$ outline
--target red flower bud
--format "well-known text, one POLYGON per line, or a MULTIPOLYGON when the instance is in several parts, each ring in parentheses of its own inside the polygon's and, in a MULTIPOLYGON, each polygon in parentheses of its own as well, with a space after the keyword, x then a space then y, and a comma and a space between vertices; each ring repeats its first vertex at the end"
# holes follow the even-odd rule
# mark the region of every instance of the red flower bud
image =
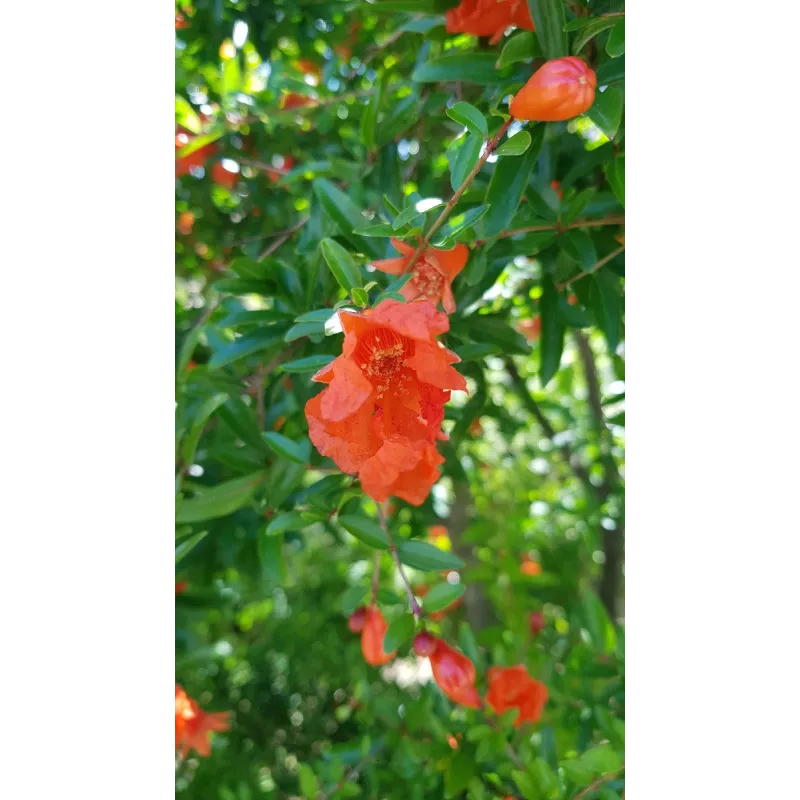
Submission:
POLYGON ((545 121, 565 121, 584 113, 591 107, 594 101, 597 82, 596 74, 580 58, 569 56, 548 61, 538 69, 513 99, 510 106, 510 114, 517 119, 545 121))
POLYGON ((437 639, 429 633, 424 631, 417 634, 414 639, 413 644, 414 650, 417 655, 421 657, 430 657, 436 649, 437 645, 437 639))
POLYGON ((529 621, 530 629, 533 636, 537 636, 545 627, 545 619, 543 613, 539 611, 535 611, 530 613, 529 621))
POLYGON ((376 607, 371 607, 365 610, 365 617, 361 637, 361 647, 364 658, 371 666, 380 666, 387 663, 393 659, 396 651, 387 654, 384 650, 383 645, 384 639, 388 626, 381 612, 376 607))
POLYGON ((451 647, 441 639, 435 639, 436 647, 430 658, 434 680, 446 696, 454 702, 460 704, 477 709, 482 705, 480 697, 474 685, 476 677, 475 667, 471 660, 465 655, 451 647))
POLYGON ((348 619, 348 628, 354 633, 359 633, 362 631, 365 622, 367 609, 364 607, 358 607, 348 619))

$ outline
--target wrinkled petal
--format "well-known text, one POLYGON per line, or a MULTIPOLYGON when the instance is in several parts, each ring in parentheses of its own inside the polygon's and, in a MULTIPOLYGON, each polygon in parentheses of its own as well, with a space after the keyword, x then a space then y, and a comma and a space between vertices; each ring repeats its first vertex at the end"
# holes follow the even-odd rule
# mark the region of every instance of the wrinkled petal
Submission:
POLYGON ((465 379, 449 363, 443 348, 436 344, 418 342, 413 356, 405 362, 408 367, 416 371, 421 381, 442 389, 467 390, 467 385, 465 379))
POLYGON ((373 392, 372 384, 364 376, 360 369, 353 361, 344 359, 338 367, 333 379, 322 393, 321 413, 324 419, 333 422, 340 421, 357 412, 362 405, 369 399, 373 392))
POLYGON ((445 311, 449 314, 453 314, 457 308, 451 285, 448 281, 443 287, 442 294, 442 305, 445 311))
POLYGON ((407 262, 407 258, 393 258, 389 259, 377 260, 372 262, 372 266, 377 270, 387 274, 396 275, 401 275, 405 270, 407 262))
POLYGON ((436 250, 436 257, 440 266, 450 282, 465 268, 469 255, 469 249, 462 243, 458 243, 452 250, 436 250))
POLYGON ((421 291, 417 283, 412 279, 405 284, 400 290, 400 294, 409 303, 414 301, 421 296, 421 291))
POLYGON ((389 299, 381 302, 369 316, 372 321, 392 328, 402 335, 416 340, 431 341, 434 336, 446 333, 449 329, 449 321, 447 315, 438 311, 432 303, 425 301, 408 304, 389 299))
POLYGON ((402 240, 397 238, 391 238, 391 242, 394 248, 399 252, 405 256, 412 256, 416 249, 414 246, 408 244, 402 240))

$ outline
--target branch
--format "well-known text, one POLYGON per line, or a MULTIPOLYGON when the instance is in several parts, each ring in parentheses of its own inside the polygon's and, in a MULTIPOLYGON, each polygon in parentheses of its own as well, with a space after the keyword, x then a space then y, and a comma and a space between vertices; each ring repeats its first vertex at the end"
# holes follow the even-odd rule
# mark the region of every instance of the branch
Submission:
POLYGON ((561 291, 569 285, 588 275, 592 274, 600 269, 617 256, 624 252, 626 246, 622 245, 621 246, 599 260, 588 270, 582 272, 555 287, 557 291, 561 291))
POLYGON ((422 618, 422 611, 414 596, 413 592, 398 555, 397 548, 388 527, 386 511, 386 503, 378 504, 378 515, 381 526, 390 542, 390 551, 393 559, 397 567, 398 572, 405 587, 412 613, 418 618, 422 618))
POLYGON ((608 773, 597 779, 572 799, 575 800, 581 800, 597 789, 602 785, 616 778, 625 768, 624 761, 620 768, 614 772, 608 773))
POLYGON ((406 265, 405 272, 410 272, 420 256, 430 243, 432 236, 443 224, 461 197, 488 159, 512 123, 513 118, 509 117, 503 124, 492 139, 488 143, 484 152, 479 159, 460 187, 454 193, 437 219, 429 230, 413 255, 406 265))
POLYGON ((301 229, 308 221, 309 217, 302 217, 295 225, 288 229, 274 242, 269 246, 258 256, 257 261, 261 262, 278 249, 297 231, 301 229))
MULTIPOLYGON (((598 439, 604 470, 604 481, 598 493, 603 502, 621 481, 619 471, 610 449, 611 444, 609 432, 602 406, 599 382, 594 355, 588 340, 581 332, 576 330, 574 334, 583 367, 589 395, 589 402, 598 439)), ((599 594, 612 619, 616 618, 621 578, 621 568, 623 557, 624 525, 615 530, 601 530, 605 558, 600 581, 599 594)))
POLYGON ((376 550, 374 558, 373 578, 372 582, 371 601, 373 605, 375 604, 379 583, 379 577, 381 550, 376 550))
MULTIPOLYGON (((507 372, 523 403, 536 419, 543 430, 548 439, 553 440, 557 433, 545 416, 528 390, 525 382, 520 375, 511 357, 504 357, 504 364, 507 372)), ((571 468, 575 474, 592 494, 597 495, 598 490, 591 482, 588 472, 577 460, 569 447, 566 443, 558 447, 565 461, 571 468)))
MULTIPOLYGON (((506 238, 514 235, 533 232, 555 231, 559 233, 569 230, 586 227, 597 227, 617 225, 625 226, 625 216, 612 216, 610 217, 594 220, 580 220, 564 225, 559 222, 529 226, 505 231, 493 238, 506 238)), ((487 240, 477 240, 476 245, 484 244, 487 240)))

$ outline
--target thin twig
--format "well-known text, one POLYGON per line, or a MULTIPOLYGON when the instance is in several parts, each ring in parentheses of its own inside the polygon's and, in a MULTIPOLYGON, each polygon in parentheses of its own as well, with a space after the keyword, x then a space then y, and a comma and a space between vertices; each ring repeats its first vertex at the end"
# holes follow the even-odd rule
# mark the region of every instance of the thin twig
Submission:
MULTIPOLYGON (((385 41, 366 54, 362 63, 366 65, 376 56, 381 52, 396 42, 406 31, 401 28, 392 33, 385 41)), ((418 14, 411 18, 411 22, 417 21, 423 18, 423 14, 418 14)))
POLYGON ((556 290, 560 291, 580 279, 596 272, 617 256, 624 252, 626 246, 622 245, 621 246, 599 260, 588 270, 582 272, 562 283, 556 286, 556 290))
POLYGON ((410 583, 405 573, 397 551, 397 548, 391 535, 387 521, 387 514, 386 509, 387 503, 378 504, 378 515, 381 526, 390 542, 389 550, 395 563, 402 581, 405 587, 412 613, 418 618, 422 618, 422 611, 414 596, 410 583))
MULTIPOLYGON (((496 238, 507 238, 519 234, 537 232, 555 231, 560 233, 564 231, 586 227, 598 227, 614 225, 625 225, 625 216, 612 216, 610 217, 594 220, 586 219, 579 220, 565 225, 559 222, 529 226, 521 228, 508 230, 498 234, 496 238)), ((477 240, 476 245, 484 244, 487 240, 477 240)))
POLYGON ((434 234, 443 224, 467 188, 486 162, 513 121, 510 116, 503 124, 492 139, 488 143, 484 152, 459 188, 454 193, 437 219, 429 230, 405 267, 405 272, 410 272, 419 257, 428 246, 434 234))
POLYGON ((624 761, 620 768, 614 772, 608 773, 598 778, 582 791, 573 798, 573 800, 581 800, 597 789, 603 784, 615 779, 625 768, 624 761))
POLYGON ((379 576, 381 552, 380 550, 376 550, 374 558, 374 564, 372 585, 371 602, 374 606, 375 603, 379 584, 379 576))
POLYGON ((380 752, 383 747, 379 747, 375 752, 364 756, 360 762, 348 773, 329 791, 319 795, 319 800, 327 800, 335 794, 349 781, 362 770, 364 766, 374 759, 380 752))
POLYGON ((264 260, 282 246, 293 234, 304 226, 308 221, 309 217, 303 217, 295 225, 288 229, 274 242, 269 246, 258 256, 257 261, 260 262, 264 260))

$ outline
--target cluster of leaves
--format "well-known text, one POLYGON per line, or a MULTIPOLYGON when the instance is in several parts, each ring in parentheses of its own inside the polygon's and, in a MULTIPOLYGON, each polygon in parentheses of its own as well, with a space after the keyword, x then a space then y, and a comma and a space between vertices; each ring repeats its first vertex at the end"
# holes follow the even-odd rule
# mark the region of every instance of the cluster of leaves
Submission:
POLYGON ((194 137, 178 156, 213 143, 215 156, 176 181, 176 570, 190 589, 177 597, 177 678, 200 703, 236 711, 231 733, 216 738, 211 759, 181 763, 175 787, 186 797, 277 797, 618 797, 624 748, 624 654, 619 585, 622 528, 624 205, 624 20, 621 4, 530 0, 537 33, 515 31, 493 47, 471 36, 446 34, 441 0, 198 2, 180 9, 189 26, 176 31, 176 123, 194 137), (393 256, 390 236, 417 242, 478 162, 484 144, 506 120, 506 101, 546 58, 579 54, 597 71, 599 93, 587 115, 567 123, 514 126, 467 188, 431 244, 468 244, 471 259, 453 286, 458 307, 445 343, 460 356, 471 394, 447 406, 444 477, 420 509, 397 502, 391 531, 416 582, 436 582, 439 570, 456 570, 466 591, 463 607, 432 626, 468 653, 484 675, 486 665, 523 663, 549 687, 551 698, 540 726, 515 732, 509 721, 454 707, 421 675, 409 647, 408 607, 387 555, 382 558, 379 601, 405 666, 385 679, 365 664, 344 617, 369 596, 373 553, 387 547, 371 502, 309 444, 303 406, 318 390, 309 377, 340 351, 334 310, 363 307, 396 295, 401 283, 367 268, 370 261, 393 256), (211 180, 212 160, 233 161, 240 171, 232 187, 211 180), (445 523, 453 553, 424 542, 430 525, 445 523), (538 315, 542 336, 529 342, 517 328, 538 315), (535 557, 543 571, 534 578, 519 571, 523 553, 535 557), (528 624, 531 611, 544 611, 546 627, 534 637, 528 624), (281 108, 289 94, 309 97, 309 105, 281 108))

